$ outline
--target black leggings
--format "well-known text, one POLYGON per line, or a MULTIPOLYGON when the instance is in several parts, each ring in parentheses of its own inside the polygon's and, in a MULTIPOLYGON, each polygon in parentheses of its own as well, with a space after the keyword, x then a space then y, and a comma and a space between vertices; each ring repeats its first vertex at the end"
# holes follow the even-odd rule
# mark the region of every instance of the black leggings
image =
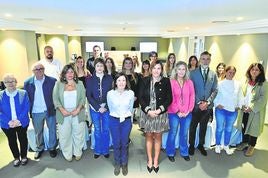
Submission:
POLYGON ((4 132, 8 139, 8 142, 9 146, 14 158, 17 159, 22 158, 26 158, 27 156, 28 141, 27 138, 27 130, 28 126, 24 128, 21 126, 18 127, 6 129, 2 128, 3 132, 4 132), (17 138, 18 138, 20 145, 20 153, 17 143, 17 138))
POLYGON ((243 117, 242 122, 243 123, 242 130, 243 141, 241 142, 246 143, 247 143, 252 146, 254 147, 255 146, 257 141, 257 137, 251 136, 247 134, 245 136, 245 132, 248 121, 249 113, 243 113, 243 117))

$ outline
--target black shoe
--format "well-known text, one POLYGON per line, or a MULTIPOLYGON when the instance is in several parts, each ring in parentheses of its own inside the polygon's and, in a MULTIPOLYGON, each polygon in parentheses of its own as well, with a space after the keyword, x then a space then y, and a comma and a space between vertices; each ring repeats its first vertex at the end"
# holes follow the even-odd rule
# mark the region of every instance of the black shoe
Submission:
POLYGON ((153 169, 153 165, 152 167, 149 167, 147 164, 147 169, 149 173, 151 173, 153 169))
POLYGON ((188 156, 183 156, 184 160, 186 161, 190 161, 190 157, 188 156))
POLYGON ((41 154, 45 151, 43 150, 41 151, 37 152, 39 151, 37 151, 34 156, 34 159, 38 159, 43 155, 41 154))
POLYGON ((156 174, 157 172, 158 174, 159 169, 159 165, 158 167, 153 167, 153 168, 156 174))
POLYGON ((175 162, 175 160, 174 156, 168 156, 168 158, 171 162, 175 162))
POLYGON ((57 155, 57 150, 51 150, 49 151, 50 157, 55 158, 57 155))
POLYGON ((28 162, 28 158, 26 157, 24 158, 22 158, 21 162, 21 166, 22 164, 23 166, 27 164, 28 162))
POLYGON ((116 176, 118 176, 120 173, 120 165, 115 165, 114 174, 116 176))
POLYGON ((195 150, 194 146, 190 146, 189 149, 189 155, 194 155, 195 150))
POLYGON ((127 165, 123 165, 122 168, 122 173, 125 177, 128 173, 128 166, 127 165))
POLYGON ((207 151, 205 150, 203 146, 198 146, 198 149, 203 156, 207 156, 207 151))
POLYGON ((94 159, 96 159, 100 157, 100 155, 94 154, 94 159))
POLYGON ((105 154, 104 156, 105 158, 109 158, 109 154, 105 154))

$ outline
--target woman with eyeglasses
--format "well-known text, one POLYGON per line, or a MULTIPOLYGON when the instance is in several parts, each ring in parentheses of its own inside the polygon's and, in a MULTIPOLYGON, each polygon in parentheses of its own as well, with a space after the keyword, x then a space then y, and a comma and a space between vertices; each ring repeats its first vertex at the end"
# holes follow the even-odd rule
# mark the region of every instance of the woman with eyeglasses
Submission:
POLYGON ((3 78, 6 89, 0 92, 0 124, 1 128, 6 136, 8 140, 9 147, 11 151, 14 158, 13 165, 14 167, 18 167, 20 165, 26 165, 28 161, 27 154, 28 145, 27 134, 27 130, 29 123, 29 118, 28 114, 30 105, 29 99, 26 90, 17 89, 17 80, 13 74, 5 74, 4 78, 3 78), (17 143, 17 139, 21 145, 19 150, 17 143))

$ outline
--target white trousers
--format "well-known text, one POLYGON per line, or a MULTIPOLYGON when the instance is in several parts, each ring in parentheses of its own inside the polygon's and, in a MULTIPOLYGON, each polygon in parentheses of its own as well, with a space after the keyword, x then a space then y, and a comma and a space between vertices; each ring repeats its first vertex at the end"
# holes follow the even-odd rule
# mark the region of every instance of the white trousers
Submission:
POLYGON ((72 156, 80 156, 82 155, 82 151, 85 141, 85 122, 78 123, 78 117, 67 116, 69 117, 65 117, 64 120, 63 124, 59 124, 59 141, 60 147, 62 151, 63 155, 67 160, 72 159, 72 156))

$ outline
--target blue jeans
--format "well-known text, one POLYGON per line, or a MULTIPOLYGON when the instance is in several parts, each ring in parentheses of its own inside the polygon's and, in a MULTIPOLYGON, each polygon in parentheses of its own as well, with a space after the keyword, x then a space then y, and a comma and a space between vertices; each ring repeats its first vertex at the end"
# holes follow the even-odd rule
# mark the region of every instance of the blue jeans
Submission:
POLYGON ((94 154, 100 155, 104 155, 109 154, 109 144, 110 140, 109 127, 109 112, 107 111, 103 113, 97 112, 93 110, 90 107, 90 112, 92 120, 94 127, 95 146, 94 150, 94 154))
POLYGON ((32 120, 35 132, 36 141, 37 149, 35 150, 40 151, 44 150, 45 146, 43 134, 44 128, 44 124, 45 120, 49 131, 49 137, 48 148, 49 150, 53 150, 56 149, 57 144, 56 131, 56 120, 55 116, 48 116, 48 113, 46 112, 42 112, 44 113, 32 113, 32 120))
POLYGON ((179 144, 180 152, 181 156, 188 156, 188 133, 190 125, 192 118, 192 113, 190 113, 185 117, 180 118, 177 114, 168 114, 170 130, 169 131, 166 148, 166 154, 169 156, 175 156, 176 151, 175 148, 175 139, 178 129, 179 124, 180 125, 179 140, 179 144))
POLYGON ((118 118, 113 118, 115 117, 110 116, 110 128, 113 144, 114 151, 114 155, 115 165, 126 165, 128 162, 128 146, 129 136, 132 128, 132 124, 131 119, 130 117, 121 123, 120 122, 118 118))
POLYGON ((224 131, 224 144, 225 146, 229 145, 230 140, 232 131, 233 125, 237 117, 237 112, 231 112, 224 109, 220 109, 216 108, 215 110, 216 122, 216 145, 220 145, 221 144, 221 140, 223 131, 224 131))

